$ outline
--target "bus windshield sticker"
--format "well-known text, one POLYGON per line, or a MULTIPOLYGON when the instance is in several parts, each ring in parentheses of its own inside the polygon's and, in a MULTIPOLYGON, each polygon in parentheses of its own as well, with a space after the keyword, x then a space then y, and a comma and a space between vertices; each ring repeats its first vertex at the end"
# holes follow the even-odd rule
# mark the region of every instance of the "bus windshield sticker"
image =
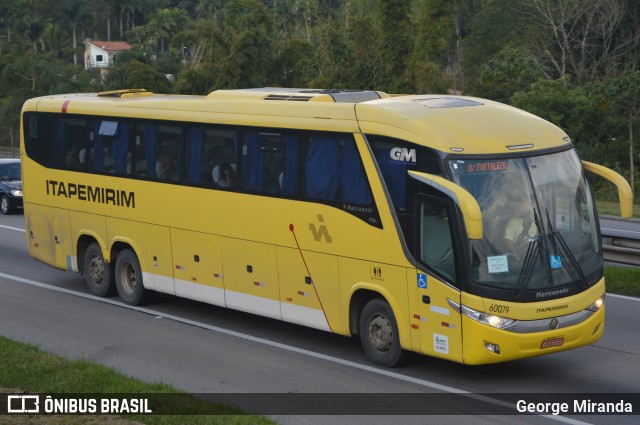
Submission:
POLYGON ((505 255, 497 256, 487 257, 488 272, 492 274, 499 273, 508 272, 508 263, 506 254, 505 255))
POLYGON ((417 278, 417 283, 418 287, 423 289, 427 289, 427 275, 422 273, 418 273, 417 278))
POLYGON ((117 134, 118 122, 116 121, 110 121, 102 120, 101 123, 99 130, 99 135, 104 136, 116 136, 117 134))
POLYGON ((552 269, 558 269, 562 268, 562 264, 561 257, 557 255, 550 255, 550 264, 552 269))

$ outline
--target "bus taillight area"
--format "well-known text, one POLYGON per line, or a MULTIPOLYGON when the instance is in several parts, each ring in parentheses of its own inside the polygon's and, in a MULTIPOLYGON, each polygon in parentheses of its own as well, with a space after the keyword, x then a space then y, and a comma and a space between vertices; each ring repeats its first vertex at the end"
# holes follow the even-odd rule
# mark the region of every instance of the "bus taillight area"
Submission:
POLYGON ((483 312, 461 305, 462 323, 463 363, 473 365, 496 363, 538 356, 572 349, 595 343, 602 337, 604 331, 605 309, 604 280, 600 280, 596 285, 583 293, 560 299, 535 303, 506 303, 483 299, 481 303, 474 297, 466 296, 468 302, 476 306, 484 304, 487 310, 496 309, 497 304, 509 312, 502 317, 496 312, 483 312))

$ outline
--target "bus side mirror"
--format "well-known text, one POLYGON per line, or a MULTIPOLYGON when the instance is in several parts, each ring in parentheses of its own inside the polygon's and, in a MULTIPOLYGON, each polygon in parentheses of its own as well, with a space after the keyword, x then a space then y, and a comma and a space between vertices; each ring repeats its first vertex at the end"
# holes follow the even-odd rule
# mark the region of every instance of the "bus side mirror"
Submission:
POLYGON ((482 214, 478 203, 474 197, 466 190, 460 186, 442 177, 431 174, 413 171, 408 171, 408 174, 413 178, 442 192, 451 198, 461 210, 469 239, 480 240, 483 238, 482 214))
POLYGON ((631 188, 627 180, 618 173, 610 169, 600 165, 582 160, 582 164, 585 170, 598 175, 613 183, 617 187, 621 212, 621 218, 626 219, 632 217, 633 196, 631 188))

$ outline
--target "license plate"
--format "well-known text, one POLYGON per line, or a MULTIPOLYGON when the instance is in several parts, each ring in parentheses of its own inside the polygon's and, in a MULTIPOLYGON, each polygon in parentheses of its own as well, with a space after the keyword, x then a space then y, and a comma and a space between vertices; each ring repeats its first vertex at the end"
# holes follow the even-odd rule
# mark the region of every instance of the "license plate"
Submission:
POLYGON ((564 341, 564 337, 555 337, 553 338, 549 338, 542 341, 540 349, 545 349, 554 347, 558 347, 562 346, 564 341))

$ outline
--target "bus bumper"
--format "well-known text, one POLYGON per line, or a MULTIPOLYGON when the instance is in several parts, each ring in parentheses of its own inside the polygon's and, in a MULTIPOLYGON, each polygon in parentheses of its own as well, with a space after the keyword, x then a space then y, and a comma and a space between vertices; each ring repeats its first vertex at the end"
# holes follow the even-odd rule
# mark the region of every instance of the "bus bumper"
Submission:
POLYGON ((575 325, 542 332, 526 333, 518 333, 507 330, 501 330, 475 321, 465 316, 462 323, 463 335, 463 363, 471 365, 476 365, 503 362, 548 354, 567 350, 591 344, 599 340, 604 333, 605 305, 582 322, 575 325))

